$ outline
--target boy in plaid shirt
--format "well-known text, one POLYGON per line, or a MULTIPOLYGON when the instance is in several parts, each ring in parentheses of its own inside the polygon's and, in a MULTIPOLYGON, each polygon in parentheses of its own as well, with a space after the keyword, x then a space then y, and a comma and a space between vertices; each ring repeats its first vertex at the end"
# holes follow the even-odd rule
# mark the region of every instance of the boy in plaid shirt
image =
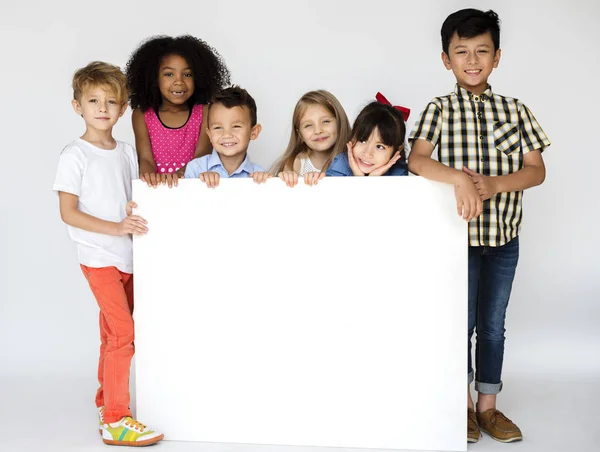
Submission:
POLYGON ((509 442, 521 440, 522 434, 519 428, 496 408, 496 398, 502 387, 501 375, 504 351, 504 329, 506 312, 518 259, 523 190, 541 184, 545 178, 545 168, 541 153, 551 143, 529 109, 519 100, 493 93, 487 79, 500 60, 499 35, 499 20, 496 12, 465 9, 449 15, 441 28, 443 65, 454 73, 457 83, 453 92, 448 95, 434 98, 422 113, 409 137, 412 149, 409 159, 409 170, 428 179, 454 184, 458 214, 469 222, 468 379, 467 441, 478 442, 482 430, 498 441, 509 442), (471 338, 476 329, 477 333, 474 374, 471 359, 471 338), (470 384, 474 380, 478 397, 476 411, 470 392, 470 384), (430 158, 437 145, 439 162, 430 158))

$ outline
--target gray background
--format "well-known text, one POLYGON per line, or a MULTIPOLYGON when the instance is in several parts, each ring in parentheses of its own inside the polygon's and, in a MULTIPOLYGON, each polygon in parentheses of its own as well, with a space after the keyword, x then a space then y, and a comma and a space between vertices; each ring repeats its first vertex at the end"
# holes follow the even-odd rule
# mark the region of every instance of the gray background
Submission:
MULTIPOLYGON (((0 41, 2 49, 1 94, 2 157, 0 239, 0 377, 3 382, 32 381, 27 393, 34 394, 39 381, 67 382, 79 378, 93 391, 99 345, 96 304, 78 267, 75 248, 59 218, 57 198, 51 189, 60 150, 84 131, 83 123, 72 110, 70 82, 74 70, 93 60, 104 60, 123 66, 139 41, 154 34, 193 34, 203 38, 225 57, 235 83, 245 87, 256 99, 263 133, 251 147, 251 156, 258 164, 269 165, 283 152, 289 136, 292 111, 296 100, 307 90, 323 88, 335 93, 352 119, 379 90, 393 102, 412 108, 409 129, 430 98, 453 90, 453 75, 445 70, 440 59, 439 29, 445 17, 455 10, 471 6, 498 11, 502 22, 502 60, 490 79, 494 91, 519 98, 530 107, 553 143, 544 156, 547 167, 547 182, 525 194, 520 261, 508 314, 505 374, 535 387, 545 381, 568 381, 568 392, 580 381, 597 381, 600 374, 600 289, 598 221, 599 166, 597 113, 600 33, 597 24, 600 8, 598 1, 541 1, 505 0, 501 2, 427 1, 325 1, 281 2, 257 1, 181 2, 138 2, 24 1, 0 6, 0 41)), ((129 110, 113 131, 116 138, 133 143, 129 110)), ((11 400, 11 384, 0 385, 0 404, 4 411, 11 400)), ((596 391, 583 399, 593 406, 600 402, 596 391)), ((327 232, 320 227, 318 237, 326 239, 327 232)))

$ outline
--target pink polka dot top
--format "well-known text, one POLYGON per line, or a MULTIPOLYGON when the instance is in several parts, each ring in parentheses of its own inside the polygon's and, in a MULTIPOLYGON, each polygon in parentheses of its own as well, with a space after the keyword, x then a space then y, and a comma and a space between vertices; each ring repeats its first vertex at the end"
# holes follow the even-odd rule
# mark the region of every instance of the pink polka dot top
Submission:
POLYGON ((200 129, 202 122, 202 105, 195 105, 193 108, 187 121, 184 125, 178 128, 170 128, 164 125, 153 108, 148 109, 144 114, 145 121, 149 134, 152 151, 158 173, 172 173, 181 168, 193 159, 199 137, 200 129))

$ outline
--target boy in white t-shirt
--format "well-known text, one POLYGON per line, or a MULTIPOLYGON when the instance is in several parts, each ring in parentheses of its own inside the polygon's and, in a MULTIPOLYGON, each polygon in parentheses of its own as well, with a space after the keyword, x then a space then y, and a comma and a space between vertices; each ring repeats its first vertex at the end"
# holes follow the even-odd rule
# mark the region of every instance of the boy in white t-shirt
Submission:
POLYGON ((112 138, 112 129, 127 107, 128 94, 125 76, 118 67, 102 62, 94 62, 76 71, 73 80, 74 97, 72 104, 75 111, 83 117, 87 129, 82 136, 65 147, 61 154, 53 189, 58 192, 61 218, 68 226, 69 235, 77 244, 79 261, 100 309, 100 330, 101 342, 98 375, 100 386, 95 397, 100 419, 100 430, 104 443, 114 445, 146 446, 160 441, 164 436, 131 418, 129 387, 130 362, 134 353, 132 234, 144 234, 148 231, 145 219, 132 214, 131 180, 138 177, 138 164, 134 147, 112 138))

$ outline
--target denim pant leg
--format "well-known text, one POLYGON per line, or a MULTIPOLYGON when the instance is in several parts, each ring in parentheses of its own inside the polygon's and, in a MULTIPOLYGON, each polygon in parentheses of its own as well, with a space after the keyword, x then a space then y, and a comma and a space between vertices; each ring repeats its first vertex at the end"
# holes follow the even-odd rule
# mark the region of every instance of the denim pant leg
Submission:
POLYGON ((481 266, 483 247, 475 247, 469 246, 468 259, 468 370, 468 385, 474 380, 474 374, 472 364, 472 338, 476 325, 478 301, 479 281, 481 266))
POLYGON ((519 256, 519 239, 517 237, 501 247, 484 247, 481 257, 476 323, 477 339, 475 358, 476 363, 475 388, 478 392, 485 394, 498 394, 502 388, 502 382, 501 378, 504 352, 505 334, 505 317, 519 256))

